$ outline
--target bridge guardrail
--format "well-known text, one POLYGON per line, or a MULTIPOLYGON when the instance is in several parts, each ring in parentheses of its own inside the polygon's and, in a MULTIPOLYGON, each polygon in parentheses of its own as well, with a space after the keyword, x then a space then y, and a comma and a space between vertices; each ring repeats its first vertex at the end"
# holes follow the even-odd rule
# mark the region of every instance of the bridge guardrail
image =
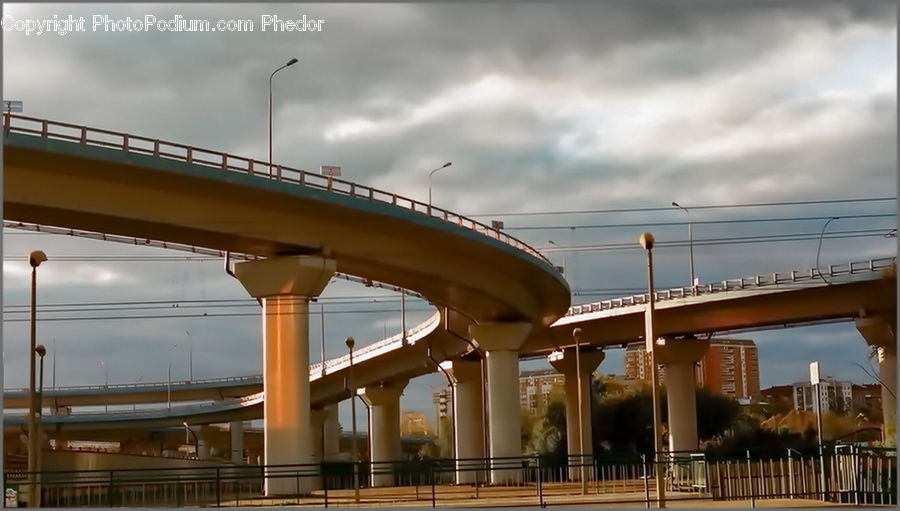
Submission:
MULTIPOLYGON (((889 257, 829 265, 826 273, 814 267, 805 272, 791 271, 787 273, 778 272, 769 274, 725 280, 718 282, 701 284, 655 291, 654 296, 657 301, 746 289, 791 284, 802 284, 821 279, 825 282, 829 282, 824 276, 831 278, 848 275, 886 270, 895 264, 896 257, 889 257)), ((648 292, 630 296, 571 306, 564 317, 648 303, 648 292)))
POLYGON ((7 113, 3 113, 5 131, 39 136, 43 138, 62 140, 98 147, 112 148, 128 152, 150 155, 227 171, 233 171, 290 183, 357 198, 393 205, 471 230, 529 254, 555 270, 555 266, 538 251, 516 238, 495 228, 472 219, 420 201, 345 180, 235 155, 147 137, 7 113))

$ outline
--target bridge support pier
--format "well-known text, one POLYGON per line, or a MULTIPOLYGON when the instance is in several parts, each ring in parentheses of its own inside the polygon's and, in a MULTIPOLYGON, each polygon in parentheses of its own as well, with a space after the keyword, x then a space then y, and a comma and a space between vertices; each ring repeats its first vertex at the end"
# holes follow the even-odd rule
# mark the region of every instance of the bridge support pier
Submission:
POLYGON ((340 453, 339 441, 340 437, 340 428, 338 412, 338 403, 327 405, 323 407, 326 417, 323 426, 323 455, 325 460, 332 460, 338 458, 340 453))
POLYGON ((487 369, 488 418, 489 438, 489 455, 492 459, 490 480, 491 484, 522 483, 521 459, 522 454, 521 431, 521 415, 519 391, 519 364, 518 351, 530 332, 532 326, 528 323, 511 323, 487 323, 470 326, 470 333, 473 338, 485 352, 487 369), (507 460, 495 458, 515 458, 507 460))
POLYGON ((402 453, 400 438, 400 397, 409 381, 386 382, 376 386, 370 386, 360 390, 359 394, 370 407, 369 425, 371 472, 371 483, 373 487, 394 485, 394 467, 391 462, 400 461, 402 453))
POLYGON ((883 434, 886 439, 896 434, 896 408, 897 376, 896 353, 897 349, 896 328, 896 323, 887 319, 882 315, 876 315, 859 318, 855 321, 857 329, 869 345, 877 348, 883 419, 883 434))
MULTIPOLYGON (((481 362, 462 359, 454 359, 440 364, 454 379, 453 399, 454 433, 454 451, 456 459, 484 458, 484 427, 481 362)), ((456 484, 472 484, 484 480, 475 469, 481 463, 470 461, 456 461, 456 484)))
POLYGON ((197 435, 197 457, 201 460, 206 460, 211 458, 211 445, 215 429, 208 425, 202 425, 196 433, 197 435))
MULTIPOLYGON (((285 464, 307 464, 313 462, 313 440, 310 418, 309 354, 309 299, 320 294, 333 276, 335 268, 334 260, 308 256, 286 256, 235 264, 235 274, 251 296, 262 299, 263 311, 263 327, 264 429, 265 461, 266 465, 285 464)), ((292 495, 298 492, 297 481, 293 478, 266 478, 265 490, 266 496, 292 495)), ((318 486, 317 478, 301 478, 299 491, 304 495, 318 486)))
MULTIPOLYGON (((591 421, 591 375, 604 359, 605 355, 602 350, 589 347, 580 348, 581 390, 582 401, 579 403, 578 377, 575 348, 567 348, 561 351, 554 352, 547 358, 551 365, 565 377, 565 395, 567 438, 567 451, 570 463, 585 464, 591 464, 593 450, 591 421), (581 421, 584 438, 584 450, 580 450, 579 435, 579 404, 581 407, 581 421)), ((571 480, 581 481, 581 467, 574 466, 569 468, 569 476, 571 480)), ((590 465, 585 470, 590 473, 590 465)))
POLYGON ((667 397, 669 444, 669 451, 696 451, 699 447, 697 424, 695 365, 702 357, 709 345, 709 340, 689 339, 676 339, 666 338, 665 344, 656 346, 656 362, 665 366, 664 374, 667 397))
POLYGON ((327 412, 323 409, 312 409, 310 413, 310 418, 312 431, 313 445, 313 456, 314 462, 320 462, 324 460, 324 425, 327 418, 327 412))
POLYGON ((229 423, 230 443, 230 458, 233 463, 243 463, 243 422, 239 421, 233 421, 229 423))

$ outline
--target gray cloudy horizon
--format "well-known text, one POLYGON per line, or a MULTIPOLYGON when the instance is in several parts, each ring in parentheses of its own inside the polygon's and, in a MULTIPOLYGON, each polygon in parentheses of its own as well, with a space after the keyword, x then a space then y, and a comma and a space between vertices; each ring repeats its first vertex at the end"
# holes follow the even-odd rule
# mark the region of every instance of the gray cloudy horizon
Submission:
MULTIPOLYGON (((713 2, 696 0, 675 2, 395 4, 127 4, 4 4, 4 13, 23 18, 91 15, 258 19, 261 14, 326 19, 322 33, 74 33, 63 36, 3 32, 3 98, 23 100, 26 115, 157 138, 264 160, 267 149, 266 99, 269 73, 293 56, 300 62, 275 76, 275 161, 315 171, 320 165, 341 165, 344 178, 421 200, 427 199, 427 172, 450 160, 454 164, 433 177, 435 204, 465 214, 666 207, 673 201, 689 206, 896 196, 896 5, 886 1, 713 2)), ((51 257, 41 269, 41 297, 48 303, 246 299, 241 287, 222 271, 220 261, 106 261, 95 256, 185 255, 106 243, 6 231, 4 267, 4 386, 23 386, 27 323, 15 322, 10 306, 28 302, 27 264, 20 257, 39 247, 51 257)), ((225 318, 49 321, 41 325, 42 343, 56 345, 59 384, 102 384, 108 369, 111 382, 165 380, 170 359, 176 379, 187 379, 187 346, 193 346, 194 378, 260 373, 259 321, 246 306, 246 315, 225 318)), ((827 375, 864 382, 867 347, 850 323, 739 334, 759 343, 762 386, 804 380, 808 361, 820 359, 827 375)), ((685 222, 687 215, 675 209, 659 212, 502 217, 510 233, 541 249, 634 242, 643 228, 595 227, 610 224, 685 222)), ((691 211, 695 239, 820 232, 825 220, 748 224, 702 224, 714 220, 895 214, 896 202, 883 202, 691 211)), ((791 242, 695 246, 697 273, 702 282, 814 266, 818 239, 791 242)), ((351 334, 364 345, 399 331, 397 301, 372 302, 375 291, 338 281, 325 292, 328 356, 342 353, 342 339, 351 334), (328 297, 366 296, 357 303, 343 306, 328 297)), ((548 258, 565 267, 577 303, 644 286, 643 261, 634 250, 547 251, 548 258)), ((868 237, 825 240, 820 254, 823 264, 896 255, 896 239, 881 236, 897 226, 895 217, 837 220, 828 232, 872 230, 868 237)), ((656 280, 664 287, 687 284, 687 248, 659 250, 656 280)), ((411 382, 403 399, 403 408, 430 411, 430 387, 444 384, 437 374, 411 382)), ((659 240, 687 240, 686 225, 652 227, 659 240)), ((614 352, 599 370, 622 374, 621 352, 614 352)), ((430 315, 425 304, 411 304, 410 326, 430 315)), ((311 360, 320 359, 318 323, 312 320, 311 360)), ((522 368, 543 367, 540 362, 525 362, 522 368)), ((233 310, 209 307, 211 314, 233 310)))

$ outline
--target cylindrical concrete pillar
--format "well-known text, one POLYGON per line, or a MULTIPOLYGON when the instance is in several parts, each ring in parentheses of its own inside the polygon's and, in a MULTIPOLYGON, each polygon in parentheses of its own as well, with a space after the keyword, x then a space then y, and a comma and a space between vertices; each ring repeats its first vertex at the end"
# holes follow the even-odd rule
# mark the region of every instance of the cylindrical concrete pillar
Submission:
POLYGON ((371 472, 371 483, 372 487, 383 486, 392 486, 394 482, 394 462, 401 461, 402 453, 400 439, 400 398, 407 381, 386 383, 379 386, 366 387, 360 394, 369 406, 369 424, 371 472))
POLYGON ((882 409, 884 419, 885 429, 890 433, 896 433, 896 414, 897 368, 896 350, 889 347, 880 347, 878 350, 879 378, 881 381, 881 387, 882 409))
POLYGON ((204 425, 194 429, 197 436, 197 453, 198 459, 203 460, 211 459, 211 452, 212 437, 214 434, 214 429, 210 426, 204 425))
POLYGON ((671 363, 666 365, 666 381, 669 434, 669 451, 693 451, 698 449, 697 417, 696 402, 696 392, 693 368, 693 363, 671 363))
MULTIPOLYGON (((266 465, 293 464, 309 464, 313 462, 313 440, 310 419, 309 360, 309 298, 316 296, 324 289, 334 272, 335 262, 317 257, 297 256, 272 258, 264 260, 240 263, 235 266, 235 274, 251 295, 262 299, 263 311, 263 371, 265 399, 264 404, 264 455, 266 465)), ((319 485, 317 478, 305 477, 299 479, 266 477, 266 496, 307 494, 319 485)))
POLYGON ((492 459, 491 484, 517 483, 522 481, 521 463, 519 459, 504 460, 496 458, 518 458, 522 456, 521 426, 521 415, 519 389, 519 363, 517 351, 497 350, 486 352, 488 385, 488 411, 490 438, 489 436, 490 455, 492 459))
POLYGON ((522 453, 521 428, 522 423, 520 406, 518 350, 531 331, 531 325, 527 323, 488 323, 470 326, 470 334, 485 352, 486 362, 488 404, 489 454, 491 458, 491 484, 517 483, 522 481, 521 457, 522 453))
POLYGON ((312 409, 311 412, 310 417, 312 432, 313 458, 317 463, 322 461, 324 458, 324 424, 327 418, 327 414, 324 409, 312 409))
POLYGON ((481 368, 480 360, 474 361, 458 359, 442 363, 442 367, 450 373, 455 381, 454 388, 454 426, 455 456, 457 460, 456 484, 472 484, 478 482, 486 482, 483 475, 479 476, 477 469, 481 464, 480 459, 484 458, 484 425, 481 368))
POLYGON ((230 458, 233 463, 243 463, 243 423, 240 421, 233 421, 229 423, 230 443, 230 458))
POLYGON ((667 395, 668 427, 669 435, 669 449, 675 451, 696 451, 699 446, 697 423, 696 394, 696 384, 694 374, 694 365, 701 359, 708 349, 709 341, 691 338, 679 339, 666 338, 662 345, 657 344, 654 349, 657 363, 665 366, 665 384, 667 395))
POLYGON ((897 348, 896 331, 896 321, 892 314, 879 313, 872 315, 866 315, 855 320, 857 329, 869 345, 876 348, 879 367, 879 379, 881 387, 883 422, 883 433, 885 438, 891 437, 896 434, 896 352, 897 348))
POLYGON ((332 460, 338 458, 340 453, 339 441, 340 439, 340 427, 338 413, 338 404, 325 405, 324 409, 326 417, 323 427, 323 455, 325 460, 332 460))
MULTIPOLYGON (((569 477, 573 480, 580 480, 582 471, 580 465, 592 463, 593 444, 592 435, 591 404, 592 400, 591 389, 591 380, 593 372, 605 358, 603 351, 589 347, 585 347, 577 354, 573 348, 567 348, 561 351, 554 352, 547 358, 551 365, 565 377, 565 394, 567 437, 567 450, 570 460, 569 477), (579 405, 578 376, 577 369, 579 365, 581 370, 581 429, 579 429, 579 405), (580 447, 579 435, 583 433, 583 453, 580 447), (576 355, 581 357, 580 364, 576 360, 576 355)), ((592 472, 589 467, 584 470, 587 475, 592 472)))

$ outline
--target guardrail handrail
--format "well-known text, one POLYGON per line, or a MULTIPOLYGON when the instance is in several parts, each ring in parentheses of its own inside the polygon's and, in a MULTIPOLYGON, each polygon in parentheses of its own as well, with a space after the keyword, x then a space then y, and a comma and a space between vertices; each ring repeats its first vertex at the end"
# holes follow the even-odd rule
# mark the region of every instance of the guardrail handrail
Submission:
MULTIPOLYGON (((724 280, 720 282, 700 284, 654 291, 655 300, 659 301, 752 288, 775 286, 790 283, 805 283, 820 279, 826 282, 823 275, 830 277, 863 273, 876 272, 889 268, 895 263, 897 257, 886 257, 860 261, 829 265, 825 273, 815 267, 801 273, 795 270, 785 273, 779 272, 768 274, 724 280)), ((601 311, 647 303, 649 296, 647 292, 629 296, 576 305, 569 308, 564 317, 601 311)))
POLYGON ((35 135, 45 138, 71 141, 86 145, 118 149, 123 151, 150 155, 228 171, 234 171, 327 191, 356 198, 366 199, 396 206, 469 229, 529 254, 556 270, 554 265, 537 250, 518 239, 500 230, 472 219, 429 204, 388 192, 352 182, 311 172, 230 154, 152 138, 67 123, 12 114, 4 112, 4 131, 35 135))
MULTIPOLYGON (((251 383, 257 381, 261 381, 262 375, 245 375, 247 376, 224 377, 195 380, 188 380, 152 382, 140 382, 124 383, 104 385, 85 385, 48 387, 44 389, 45 397, 52 397, 54 392, 77 390, 84 390, 139 389, 151 387, 166 387, 171 385, 173 387, 184 387, 214 383, 246 382, 251 383)), ((15 389, 4 389, 4 392, 28 392, 28 388, 17 388, 15 389)))

